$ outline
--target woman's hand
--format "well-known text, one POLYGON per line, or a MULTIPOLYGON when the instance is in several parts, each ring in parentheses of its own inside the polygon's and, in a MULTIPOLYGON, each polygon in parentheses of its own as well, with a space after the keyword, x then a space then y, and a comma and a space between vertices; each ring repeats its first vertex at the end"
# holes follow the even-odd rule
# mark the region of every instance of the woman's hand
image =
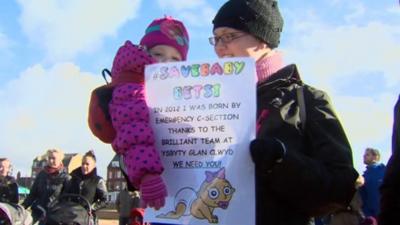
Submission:
POLYGON ((263 138, 261 139, 257 139, 253 140, 250 144, 250 151, 252 159, 256 166, 256 169, 260 169, 264 172, 268 172, 277 163, 281 163, 286 153, 286 149, 284 144, 279 140, 275 138, 263 138))

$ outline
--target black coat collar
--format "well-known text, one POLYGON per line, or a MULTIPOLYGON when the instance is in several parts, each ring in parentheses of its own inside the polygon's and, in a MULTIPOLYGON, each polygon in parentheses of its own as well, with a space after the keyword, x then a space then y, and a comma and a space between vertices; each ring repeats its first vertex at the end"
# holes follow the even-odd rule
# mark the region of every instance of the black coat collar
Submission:
POLYGON ((301 78, 296 65, 295 64, 291 64, 279 70, 274 74, 264 81, 259 83, 257 87, 257 91, 266 91, 263 89, 267 88, 271 88, 271 85, 275 86, 284 83, 295 83, 302 84, 301 78))

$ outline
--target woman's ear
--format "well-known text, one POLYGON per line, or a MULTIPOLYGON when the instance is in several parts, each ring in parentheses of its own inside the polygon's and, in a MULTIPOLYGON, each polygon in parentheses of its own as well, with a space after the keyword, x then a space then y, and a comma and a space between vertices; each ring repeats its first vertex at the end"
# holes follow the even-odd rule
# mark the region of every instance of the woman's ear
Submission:
POLYGON ((260 52, 258 53, 264 56, 273 50, 264 42, 260 42, 257 46, 255 50, 255 51, 260 52))
POLYGON ((266 43, 263 41, 257 38, 256 39, 258 44, 257 45, 256 50, 258 51, 262 50, 266 50, 270 51, 271 50, 267 43, 266 43))
POLYGON ((260 45, 262 46, 262 49, 267 49, 268 51, 272 50, 268 45, 268 44, 262 41, 260 41, 260 45))

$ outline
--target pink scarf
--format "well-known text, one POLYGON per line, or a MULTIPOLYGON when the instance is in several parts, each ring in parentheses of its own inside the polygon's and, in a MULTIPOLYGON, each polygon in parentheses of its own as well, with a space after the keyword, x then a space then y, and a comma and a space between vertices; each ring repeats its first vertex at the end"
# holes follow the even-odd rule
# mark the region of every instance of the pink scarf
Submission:
POLYGON ((46 173, 54 175, 52 174, 58 174, 58 172, 62 170, 64 167, 62 163, 58 166, 60 167, 53 168, 55 167, 51 167, 47 165, 44 169, 46 173))
POLYGON ((264 58, 263 58, 256 62, 256 69, 258 80, 258 82, 262 82, 266 80, 273 74, 284 67, 282 53, 278 52, 274 52, 273 54, 264 58))

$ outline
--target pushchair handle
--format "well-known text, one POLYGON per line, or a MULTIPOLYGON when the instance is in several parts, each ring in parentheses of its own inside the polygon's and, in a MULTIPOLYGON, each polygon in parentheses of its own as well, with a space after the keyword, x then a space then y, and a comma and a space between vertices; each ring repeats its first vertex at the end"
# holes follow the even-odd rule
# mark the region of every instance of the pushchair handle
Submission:
POLYGON ((59 197, 59 201, 66 200, 74 201, 75 198, 75 202, 79 203, 83 203, 82 206, 87 209, 90 214, 92 213, 92 209, 91 204, 84 196, 78 194, 66 193, 68 194, 63 194, 60 196, 59 197))
POLYGON ((46 225, 55 224, 77 224, 88 225, 94 223, 93 210, 89 201, 83 196, 78 194, 73 194, 67 193, 59 196, 58 201, 50 208, 48 210, 46 221, 46 225))

